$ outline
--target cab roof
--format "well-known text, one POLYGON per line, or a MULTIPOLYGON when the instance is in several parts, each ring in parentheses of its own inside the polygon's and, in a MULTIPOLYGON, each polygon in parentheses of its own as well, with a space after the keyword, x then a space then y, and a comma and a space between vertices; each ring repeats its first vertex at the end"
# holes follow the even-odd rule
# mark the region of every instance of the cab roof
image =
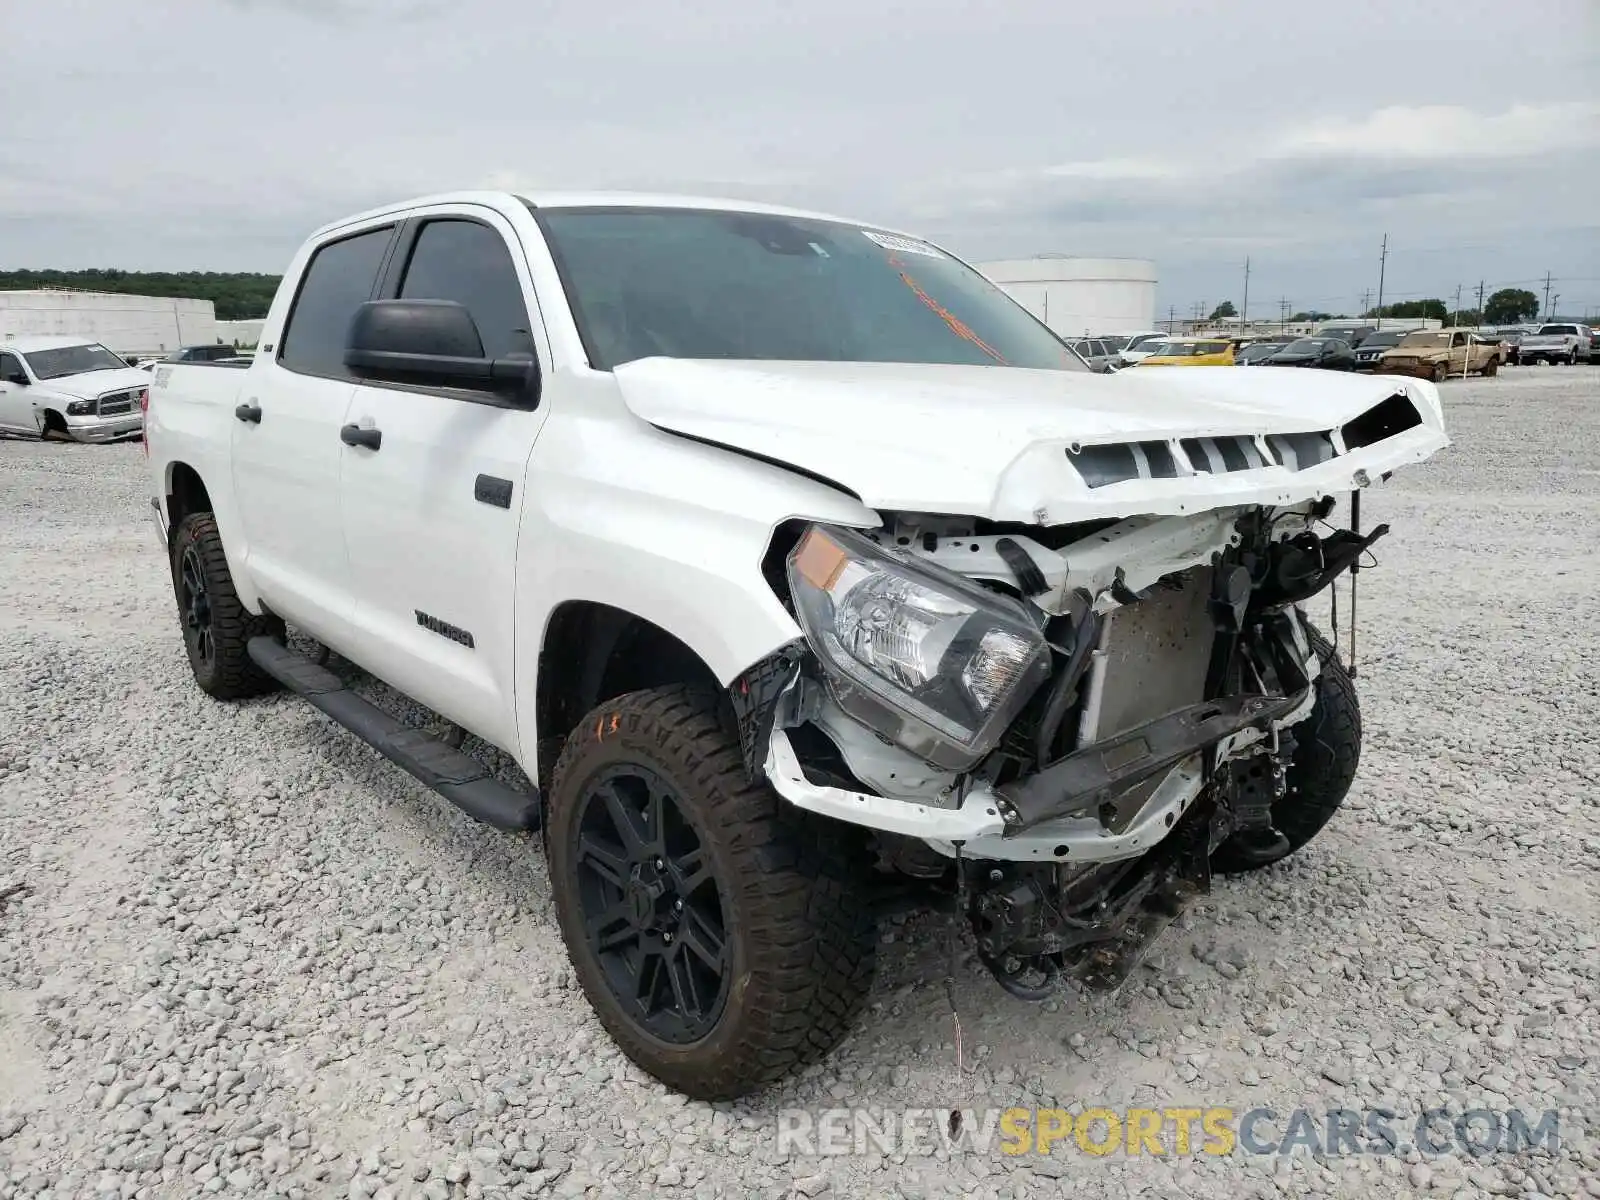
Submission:
POLYGON ((477 204, 495 208, 530 206, 536 209, 653 207, 742 212, 838 222, 923 240, 918 235, 880 224, 832 214, 738 199, 664 193, 641 193, 617 191, 563 192, 519 192, 478 190, 441 193, 415 197, 345 217, 319 228, 313 236, 318 237, 349 225, 421 207, 448 204, 477 204))

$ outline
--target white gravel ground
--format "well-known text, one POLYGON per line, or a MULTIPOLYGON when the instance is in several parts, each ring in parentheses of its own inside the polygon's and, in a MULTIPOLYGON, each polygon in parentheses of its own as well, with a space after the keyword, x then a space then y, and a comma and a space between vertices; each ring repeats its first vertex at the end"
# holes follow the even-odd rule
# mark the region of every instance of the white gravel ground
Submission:
POLYGON ((670 1095, 620 1058, 572 985, 535 843, 475 826, 303 704, 285 696, 231 707, 206 700, 188 678, 164 565, 152 541, 140 448, 0 442, 0 1196, 518 1197, 539 1195, 850 1196, 1600 1195, 1600 1152, 1583 1127, 1600 1113, 1600 888, 1600 368, 1539 368, 1443 387, 1457 446, 1369 495, 1367 517, 1394 525, 1362 583, 1360 678, 1367 723, 1366 755, 1344 814, 1292 862, 1245 881, 1225 881, 1172 931, 1121 995, 1090 1000, 1070 992, 1040 1008, 1011 999, 969 962, 957 984, 971 1069, 957 1075, 943 977, 949 947, 942 917, 887 926, 875 1003, 857 1033, 822 1067, 759 1101, 712 1108, 670 1095), (1518 1156, 1090 1156, 1068 1145, 1049 1158, 970 1153, 778 1156, 776 1112, 858 1106, 969 1108, 1012 1105, 1390 1108, 1406 1118, 1433 1106, 1563 1110, 1561 1149, 1518 1156))

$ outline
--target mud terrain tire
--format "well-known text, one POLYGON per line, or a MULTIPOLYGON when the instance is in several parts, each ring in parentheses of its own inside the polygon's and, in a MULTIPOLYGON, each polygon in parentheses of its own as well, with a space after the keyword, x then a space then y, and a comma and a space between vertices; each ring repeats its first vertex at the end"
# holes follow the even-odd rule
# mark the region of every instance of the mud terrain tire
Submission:
POLYGON ((875 966, 876 925, 862 890, 871 868, 857 830, 796 811, 765 785, 748 781, 736 738, 718 716, 718 697, 709 690, 669 687, 632 693, 599 706, 567 737, 548 794, 547 847, 557 918, 579 982, 604 1027, 631 1060, 662 1083, 696 1100, 726 1100, 750 1093, 827 1054, 850 1031, 867 999, 875 966))
MULTIPOLYGON (((1312 840, 1332 818, 1344 800, 1358 769, 1362 737, 1360 709, 1353 681, 1332 644, 1314 629, 1308 629, 1309 639, 1321 663, 1321 672, 1315 683, 1317 698, 1311 715, 1293 729, 1297 743, 1286 774, 1286 792, 1272 807, 1273 823, 1289 842, 1285 858, 1312 840)), ((1231 852, 1231 844, 1225 841, 1212 856, 1212 869, 1222 873, 1238 873, 1271 864, 1247 863, 1231 852)))
POLYGON ((174 592, 191 670, 199 687, 213 698, 225 700, 241 699, 271 692, 278 684, 251 660, 245 648, 250 638, 260 635, 283 637, 283 625, 273 618, 249 613, 235 591, 213 514, 200 511, 184 518, 172 537, 171 568, 174 592))

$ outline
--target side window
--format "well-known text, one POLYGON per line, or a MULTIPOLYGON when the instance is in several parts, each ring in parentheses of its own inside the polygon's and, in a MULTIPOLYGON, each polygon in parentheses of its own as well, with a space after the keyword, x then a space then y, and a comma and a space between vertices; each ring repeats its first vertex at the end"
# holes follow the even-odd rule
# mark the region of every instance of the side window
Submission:
POLYGON ((393 232, 392 226, 364 232, 320 247, 309 261, 280 343, 279 359, 287 369, 306 374, 339 377, 347 375, 342 359, 347 331, 356 309, 371 298, 374 285, 393 232))
POLYGON ((536 353, 525 298, 507 246, 498 232, 477 222, 453 219, 435 219, 423 225, 407 263, 399 298, 449 300, 467 307, 480 333, 487 358, 536 353))
POLYGON ((1095 340, 1089 343, 1092 356, 1105 356, 1108 352, 1105 342, 1095 340))
POLYGON ((0 382, 8 381, 24 373, 19 359, 8 353, 0 354, 0 382))

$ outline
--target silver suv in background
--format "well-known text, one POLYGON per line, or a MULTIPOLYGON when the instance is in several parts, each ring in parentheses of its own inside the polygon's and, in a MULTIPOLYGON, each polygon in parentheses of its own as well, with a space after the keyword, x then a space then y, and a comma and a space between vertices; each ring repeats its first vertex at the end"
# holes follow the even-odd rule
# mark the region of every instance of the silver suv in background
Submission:
POLYGON ((1074 352, 1084 359, 1093 370, 1104 373, 1109 367, 1117 367, 1121 366, 1118 350, 1113 348, 1115 339, 1083 338, 1069 343, 1074 352))

